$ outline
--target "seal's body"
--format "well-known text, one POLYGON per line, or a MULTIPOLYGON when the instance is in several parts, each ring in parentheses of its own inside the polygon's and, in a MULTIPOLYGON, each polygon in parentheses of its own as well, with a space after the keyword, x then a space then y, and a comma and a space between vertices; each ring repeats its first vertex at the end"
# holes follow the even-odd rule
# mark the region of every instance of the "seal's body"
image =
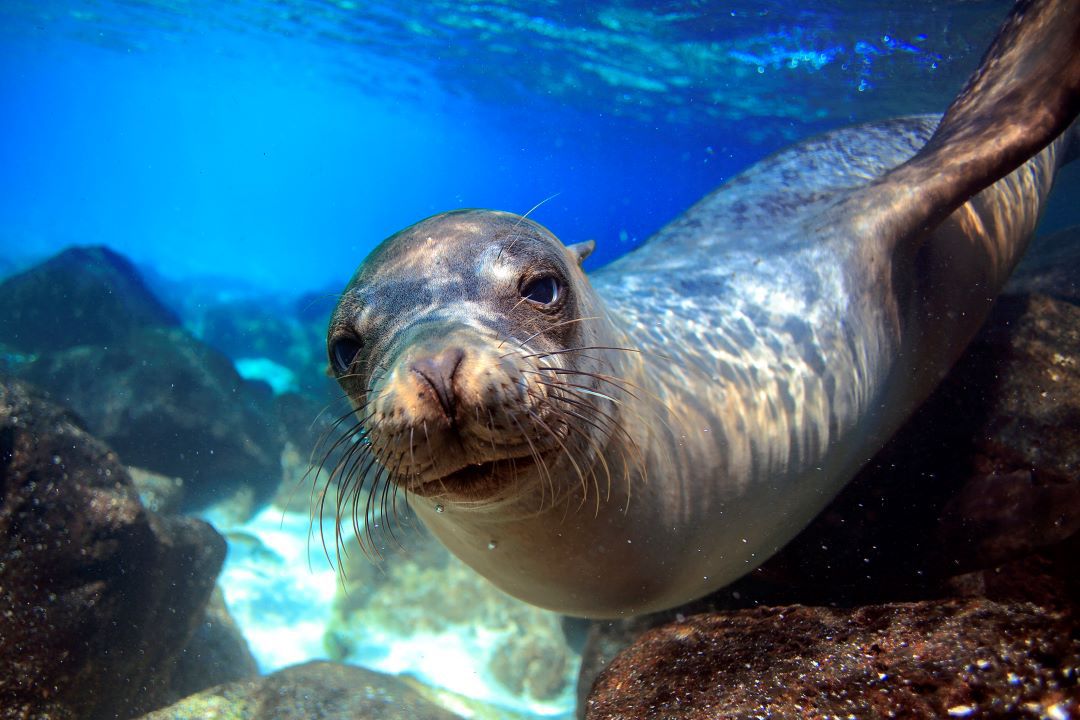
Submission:
POLYGON ((332 367, 357 409, 356 448, 338 468, 340 495, 386 480, 404 487, 415 511, 450 550, 509 593, 563 613, 601 617, 640 613, 680 604, 724 585, 757 566, 805 526, 929 393, 974 334, 1030 238, 1067 144, 1058 136, 1080 109, 1080 61, 1074 57, 1080 32, 1080 10, 1064 0, 1023 4, 1007 23, 979 72, 943 118, 908 118, 835 131, 772 156, 715 191, 635 251, 587 278, 579 267, 590 245, 563 246, 542 226, 506 213, 463 211, 432 217, 388 239, 361 266, 334 313, 328 337, 332 367), (1037 53, 1068 57, 1048 90, 1037 53))

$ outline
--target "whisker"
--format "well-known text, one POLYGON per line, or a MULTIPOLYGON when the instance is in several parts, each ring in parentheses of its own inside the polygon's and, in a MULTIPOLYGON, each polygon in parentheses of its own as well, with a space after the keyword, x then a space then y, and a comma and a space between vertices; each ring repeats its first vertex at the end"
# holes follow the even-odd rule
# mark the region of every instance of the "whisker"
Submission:
MULTIPOLYGON (((542 493, 539 511, 542 511, 544 498, 545 486, 545 478, 551 491, 553 507, 555 502, 555 483, 546 464, 543 459, 542 454, 538 451, 528 433, 518 420, 516 415, 510 415, 509 417, 519 429, 520 433, 530 448, 530 452, 536 464, 541 470, 541 487, 542 493)), ((512 472, 516 475, 516 461, 511 457, 512 472)))
MULTIPOLYGON (((507 235, 507 237, 511 237, 523 221, 533 212, 547 202, 560 194, 557 192, 540 201, 517 219, 507 235)), ((515 236, 515 240, 505 247, 506 250, 512 249, 517 239, 515 236)), ((500 259, 503 249, 501 249, 496 258, 496 262, 500 259)))
MULTIPOLYGON (((600 320, 602 316, 591 316, 567 320, 548 326, 532 334, 520 342, 516 351, 524 348, 527 343, 546 332, 562 326, 590 320, 600 320)), ((501 348, 505 341, 505 338, 496 348, 501 348)), ((509 353, 500 357, 502 359, 514 353, 509 353)))
POLYGON ((598 350, 621 351, 642 354, 646 352, 641 349, 615 346, 583 346, 579 347, 564 348, 557 350, 539 352, 521 355, 522 358, 542 357, 546 357, 576 352, 583 352, 591 350, 598 350))
MULTIPOLYGON (((612 479, 609 466, 604 455, 604 448, 595 441, 587 432, 571 423, 563 424, 569 431, 577 434, 589 445, 594 449, 596 458, 602 466, 607 478, 607 498, 610 498, 612 479)), ((601 496, 595 470, 591 468, 590 473, 594 480, 594 486, 596 490, 596 506, 595 515, 599 515, 601 496)), ((611 437, 608 433, 592 422, 580 415, 572 413, 596 428, 606 437, 611 437)), ((558 408, 557 413, 572 414, 567 411, 558 408)))

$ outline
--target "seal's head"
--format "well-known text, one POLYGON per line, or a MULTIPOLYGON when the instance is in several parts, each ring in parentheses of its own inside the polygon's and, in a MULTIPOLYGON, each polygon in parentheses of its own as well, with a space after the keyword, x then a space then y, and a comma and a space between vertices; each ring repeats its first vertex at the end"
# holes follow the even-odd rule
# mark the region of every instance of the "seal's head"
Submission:
POLYGON ((384 241, 361 265, 339 301, 328 330, 328 353, 332 371, 353 405, 358 423, 353 432, 359 449, 351 456, 346 482, 364 482, 365 476, 395 483, 410 492, 437 502, 482 509, 530 498, 533 512, 571 492, 599 494, 611 479, 593 468, 618 428, 612 407, 622 389, 607 379, 613 368, 594 351, 611 344, 611 329, 580 265, 594 245, 590 242, 566 247, 541 225, 509 213, 467 210, 441 214, 413 225, 384 241))

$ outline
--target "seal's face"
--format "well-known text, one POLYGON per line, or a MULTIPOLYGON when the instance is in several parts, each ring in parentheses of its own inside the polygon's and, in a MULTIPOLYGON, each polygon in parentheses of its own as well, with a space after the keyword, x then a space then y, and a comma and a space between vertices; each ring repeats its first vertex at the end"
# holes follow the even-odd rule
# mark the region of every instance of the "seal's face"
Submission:
POLYGON ((579 265, 592 245, 566 247, 539 225, 513 214, 482 211, 459 211, 429 218, 385 240, 358 269, 335 310, 327 336, 331 369, 352 403, 360 425, 354 430, 359 447, 348 475, 360 479, 374 473, 424 497, 481 504, 538 490, 552 501, 565 490, 555 479, 568 464, 572 475, 584 483, 599 445, 593 435, 571 421, 576 417, 595 418, 596 370, 589 368, 588 348, 599 344, 599 306, 579 265))

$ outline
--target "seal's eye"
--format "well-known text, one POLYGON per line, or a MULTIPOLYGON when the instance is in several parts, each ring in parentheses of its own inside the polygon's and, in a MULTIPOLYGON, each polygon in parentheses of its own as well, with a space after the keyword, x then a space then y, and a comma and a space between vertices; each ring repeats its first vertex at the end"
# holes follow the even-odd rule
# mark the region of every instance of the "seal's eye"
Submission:
POLYGON ((330 351, 332 361, 335 371, 339 374, 343 374, 347 373, 362 348, 362 344, 359 339, 348 337, 340 337, 332 343, 330 351))
POLYGON ((520 291, 521 297, 532 302, 542 305, 551 305, 559 298, 560 292, 560 286, 557 280, 554 276, 546 275, 534 279, 523 285, 520 291))

